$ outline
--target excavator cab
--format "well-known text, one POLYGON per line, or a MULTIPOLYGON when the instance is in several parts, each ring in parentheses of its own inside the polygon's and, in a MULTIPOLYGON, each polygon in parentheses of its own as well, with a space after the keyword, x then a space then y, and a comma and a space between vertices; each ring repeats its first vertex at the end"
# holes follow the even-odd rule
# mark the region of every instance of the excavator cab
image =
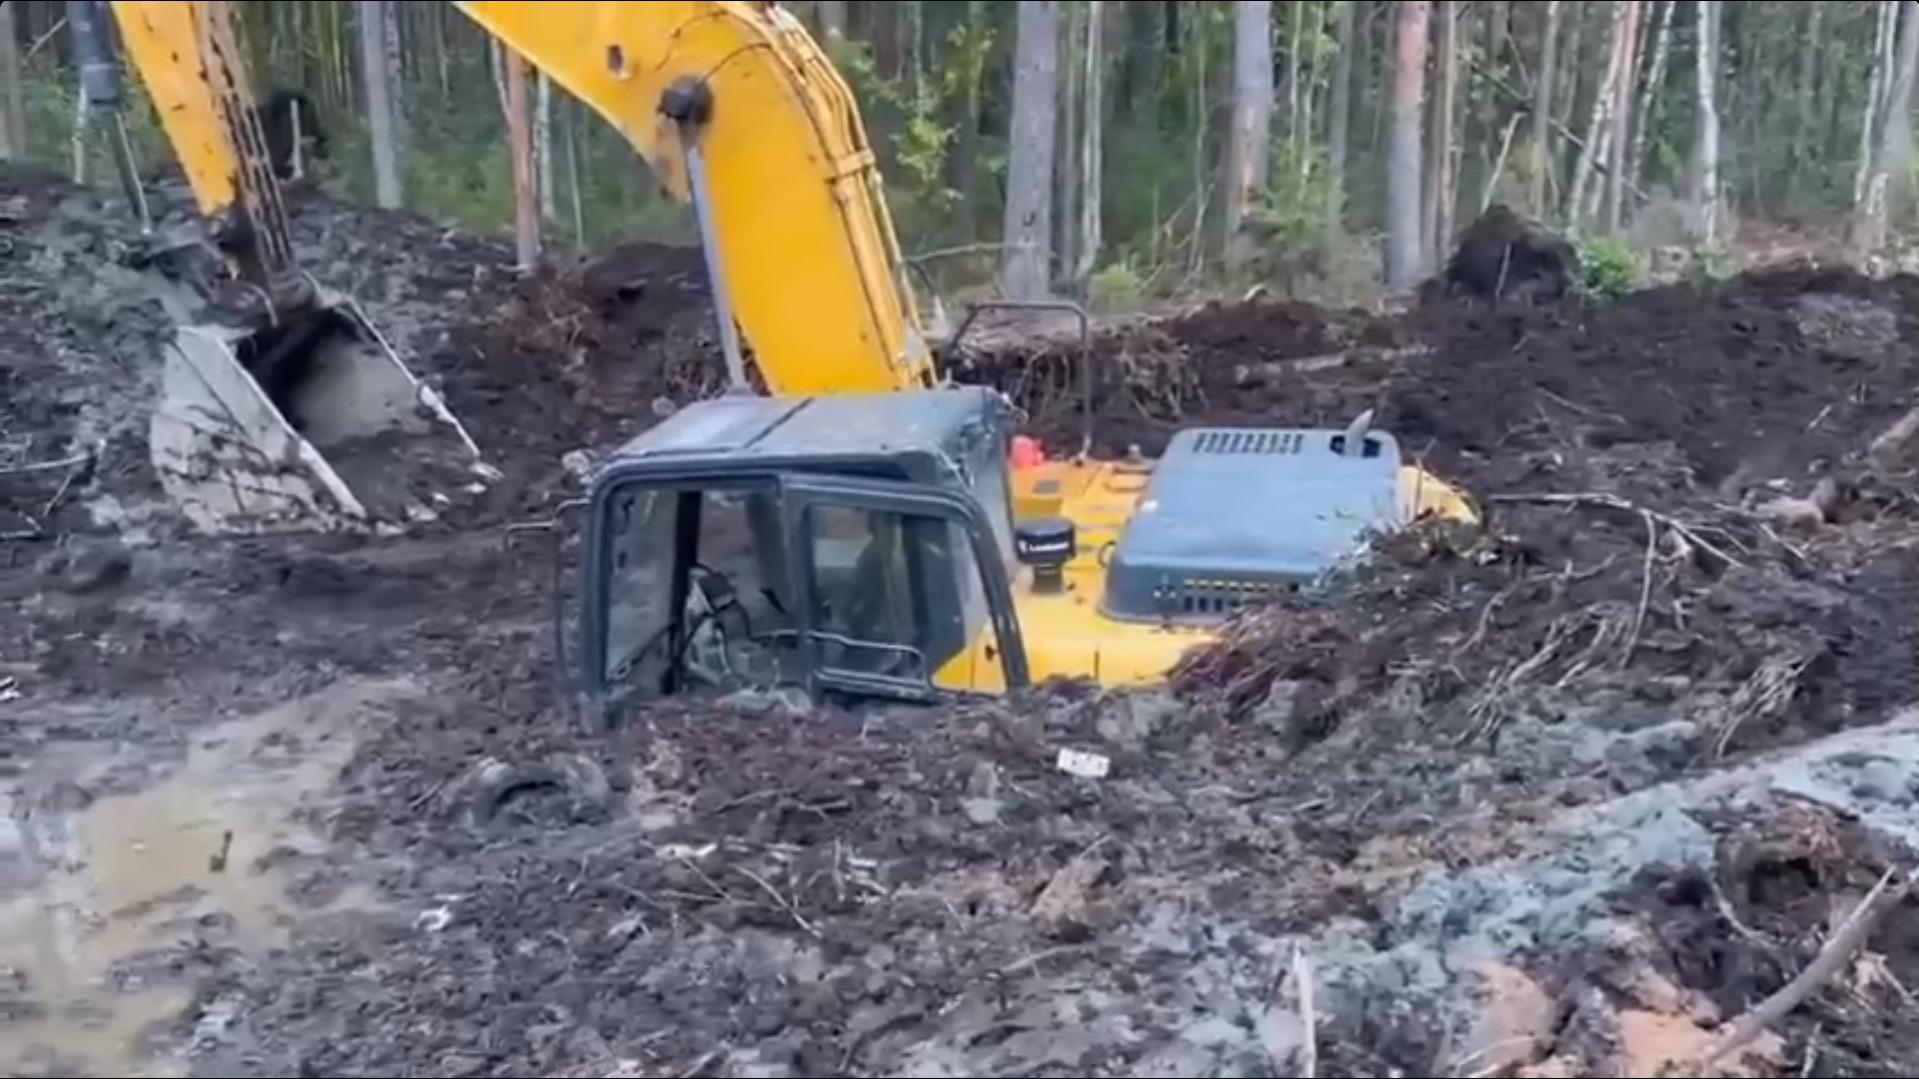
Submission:
POLYGON ((692 406, 607 457, 594 477, 587 537, 582 630, 584 691, 598 708, 614 707, 627 698, 696 689, 804 689, 812 693, 927 701, 981 685, 975 662, 995 664, 989 684, 1021 686, 1030 680, 1014 608, 1012 504, 1005 481, 1012 414, 1003 399, 981 388, 794 398, 730 396, 692 406))

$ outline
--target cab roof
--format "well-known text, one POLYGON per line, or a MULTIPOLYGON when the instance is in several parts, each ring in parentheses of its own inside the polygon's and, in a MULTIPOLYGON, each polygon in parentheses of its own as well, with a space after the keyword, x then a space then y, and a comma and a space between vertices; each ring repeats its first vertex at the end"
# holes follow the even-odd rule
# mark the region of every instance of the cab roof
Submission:
POLYGON ((691 403, 601 460, 599 473, 721 467, 764 468, 897 462, 911 478, 955 454, 964 455, 984 437, 1001 437, 1010 429, 1011 408, 1002 396, 984 387, 960 386, 938 389, 800 397, 727 396, 691 403))

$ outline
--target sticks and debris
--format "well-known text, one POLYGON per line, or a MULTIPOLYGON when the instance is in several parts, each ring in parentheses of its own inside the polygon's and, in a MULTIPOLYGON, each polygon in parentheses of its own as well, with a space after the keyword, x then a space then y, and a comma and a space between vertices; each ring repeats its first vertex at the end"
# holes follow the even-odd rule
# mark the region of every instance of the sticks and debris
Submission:
POLYGON ((1750 1010, 1722 1026, 1706 1050, 1697 1058, 1689 1072, 1699 1074, 1744 1046, 1801 1005, 1815 991, 1833 978, 1864 945, 1883 918, 1910 895, 1914 882, 1910 874, 1897 868, 1888 869, 1862 901, 1854 908, 1813 959, 1793 980, 1750 1010))
POLYGON ((1743 567, 1747 564, 1700 534, 1713 526, 1693 524, 1637 504, 1619 496, 1603 492, 1542 493, 1514 493, 1494 495, 1490 501, 1497 503, 1532 503, 1589 506, 1636 514, 1664 525, 1695 547, 1734 567, 1743 567))

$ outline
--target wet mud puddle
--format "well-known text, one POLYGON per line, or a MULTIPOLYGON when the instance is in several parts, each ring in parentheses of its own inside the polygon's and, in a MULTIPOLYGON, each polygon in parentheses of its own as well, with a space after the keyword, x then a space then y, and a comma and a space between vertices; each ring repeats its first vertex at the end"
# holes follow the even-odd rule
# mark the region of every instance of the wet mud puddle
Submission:
POLYGON ((133 786, 123 779, 129 763, 87 747, 68 747, 42 756, 23 780, 0 790, 0 1076, 183 1075, 186 1069, 165 1049, 194 993, 195 953, 206 948, 252 952, 282 944, 301 918, 372 901, 354 889, 300 896, 296 871, 326 853, 320 831, 335 781, 372 712, 421 692, 405 681, 348 680, 306 697, 194 734, 183 760, 148 784, 133 786))

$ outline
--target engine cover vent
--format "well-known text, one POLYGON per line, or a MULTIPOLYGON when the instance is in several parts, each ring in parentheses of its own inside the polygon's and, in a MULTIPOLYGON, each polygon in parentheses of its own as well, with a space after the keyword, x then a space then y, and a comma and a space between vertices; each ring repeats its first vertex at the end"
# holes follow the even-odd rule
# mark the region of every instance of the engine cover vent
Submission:
POLYGON ((1368 431, 1354 455, 1346 454, 1347 432, 1335 429, 1202 428, 1180 432, 1162 457, 1110 558, 1103 607, 1108 617, 1152 622, 1211 623, 1309 585, 1360 546, 1368 532, 1402 524, 1408 509, 1401 495, 1401 454, 1397 442, 1386 432, 1368 431))
POLYGON ((1298 431, 1209 429, 1200 431, 1193 444, 1193 451, 1202 454, 1297 454, 1303 452, 1305 447, 1304 433, 1298 431))

